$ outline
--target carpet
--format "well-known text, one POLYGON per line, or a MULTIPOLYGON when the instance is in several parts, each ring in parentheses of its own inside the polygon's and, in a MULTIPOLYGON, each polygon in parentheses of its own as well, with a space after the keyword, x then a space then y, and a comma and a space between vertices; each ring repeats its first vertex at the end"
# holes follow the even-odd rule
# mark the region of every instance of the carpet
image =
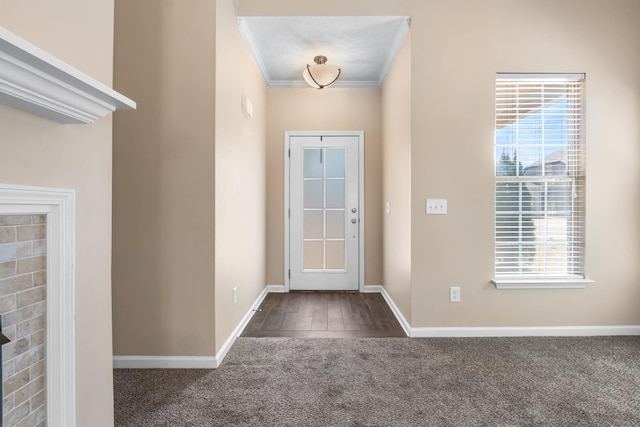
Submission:
POLYGON ((429 339, 383 338, 320 339, 306 338, 239 338, 218 370, 114 370, 115 424, 120 427, 165 426, 537 426, 640 426, 640 337, 575 337, 565 338, 443 338, 429 339))

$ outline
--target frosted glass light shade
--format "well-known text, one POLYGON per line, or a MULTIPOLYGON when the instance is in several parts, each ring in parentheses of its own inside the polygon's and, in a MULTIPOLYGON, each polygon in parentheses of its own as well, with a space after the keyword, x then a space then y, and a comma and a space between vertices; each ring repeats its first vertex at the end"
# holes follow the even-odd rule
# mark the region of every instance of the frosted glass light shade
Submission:
POLYGON ((338 78, 342 70, 326 64, 327 58, 323 56, 316 56, 314 59, 315 65, 307 65, 303 72, 303 77, 310 86, 317 89, 328 87, 334 83, 338 78))

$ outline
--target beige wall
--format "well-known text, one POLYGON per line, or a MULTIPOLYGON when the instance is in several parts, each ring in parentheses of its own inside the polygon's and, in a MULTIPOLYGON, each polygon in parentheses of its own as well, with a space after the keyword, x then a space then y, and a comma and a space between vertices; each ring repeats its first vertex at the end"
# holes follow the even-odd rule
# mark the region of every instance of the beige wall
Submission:
POLYGON ((381 161, 381 89, 347 89, 333 88, 325 90, 305 89, 276 89, 272 88, 268 90, 267 103, 267 252, 267 283, 271 285, 284 285, 284 132, 300 130, 316 131, 323 130, 364 130, 365 172, 365 268, 364 277, 366 285, 382 285, 382 213, 381 190, 382 186, 381 161))
MULTIPOLYGON (((0 104, 0 183, 69 188, 76 189, 76 310, 77 426, 113 426, 111 324, 111 180, 112 120, 110 116, 90 125, 62 125, 0 104)), ((82 0, 67 0, 54 2, 38 2, 37 7, 31 2, 0 1, 0 25, 109 86, 112 80, 113 42, 113 1, 89 2, 82 0)))
POLYGON ((637 121, 640 116, 640 3, 634 0, 549 0, 531 1, 496 0, 479 2, 471 0, 415 1, 412 25, 412 205, 412 326, 519 326, 640 324, 640 242, 638 238, 640 226, 640 128, 637 121), (587 213, 587 276, 598 282, 583 290, 540 290, 498 291, 489 282, 493 275, 493 162, 494 78, 496 72, 586 72, 587 213), (424 198, 448 198, 448 216, 424 216, 424 198), (448 286, 462 286, 462 303, 448 304, 448 286))
POLYGON ((383 212, 383 284, 397 306, 410 323, 411 317, 411 177, 412 172, 411 163, 411 36, 409 32, 382 89, 382 162, 383 166, 382 203, 388 202, 390 206, 389 214, 383 212))
POLYGON ((216 155, 215 193, 216 207, 215 221, 216 229, 216 266, 215 279, 216 303, 215 307, 216 323, 216 350, 218 351, 249 309, 265 286, 266 188, 265 182, 266 162, 265 122, 266 118, 266 87, 249 53, 239 32, 232 0, 218 0, 216 28, 216 125, 215 129, 216 155), (244 117, 241 106, 243 97, 249 99, 253 105, 253 118, 244 117), (238 301, 236 305, 232 305, 232 291, 233 287, 238 287, 238 301))
POLYGON ((214 226, 215 216, 215 77, 216 15, 215 2, 200 0, 181 2, 169 0, 118 0, 116 4, 115 35, 115 88, 137 100, 138 110, 119 114, 114 121, 114 203, 113 270, 114 354, 121 355, 211 356, 215 354, 214 226))
POLYGON ((116 118, 114 138, 114 352, 118 355, 215 356, 265 286, 265 86, 240 36, 232 0, 180 2, 166 1, 118 1, 116 5, 116 37, 115 86, 138 100, 138 111, 116 118), (254 105, 253 119, 244 117, 241 107, 244 96, 254 105), (232 305, 232 290, 238 287, 238 304, 232 305))

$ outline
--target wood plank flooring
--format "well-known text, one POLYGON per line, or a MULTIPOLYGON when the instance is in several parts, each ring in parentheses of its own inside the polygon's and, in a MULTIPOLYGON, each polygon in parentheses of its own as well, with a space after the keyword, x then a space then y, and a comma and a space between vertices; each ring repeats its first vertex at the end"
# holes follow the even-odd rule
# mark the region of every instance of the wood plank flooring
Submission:
POLYGON ((240 336, 246 337, 407 337, 402 328, 382 296, 377 293, 293 291, 288 293, 269 293, 240 336))

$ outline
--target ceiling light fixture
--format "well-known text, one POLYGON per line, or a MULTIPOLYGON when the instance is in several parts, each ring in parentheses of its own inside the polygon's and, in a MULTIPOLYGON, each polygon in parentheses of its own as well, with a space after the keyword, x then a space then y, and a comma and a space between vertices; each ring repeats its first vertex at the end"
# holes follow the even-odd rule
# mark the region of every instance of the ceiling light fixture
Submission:
POLYGON ((326 64, 327 60, 326 56, 316 56, 314 59, 315 65, 307 65, 306 68, 303 72, 303 76, 306 82, 312 87, 318 89, 322 89, 330 86, 337 80, 341 73, 341 69, 330 66, 326 64))

